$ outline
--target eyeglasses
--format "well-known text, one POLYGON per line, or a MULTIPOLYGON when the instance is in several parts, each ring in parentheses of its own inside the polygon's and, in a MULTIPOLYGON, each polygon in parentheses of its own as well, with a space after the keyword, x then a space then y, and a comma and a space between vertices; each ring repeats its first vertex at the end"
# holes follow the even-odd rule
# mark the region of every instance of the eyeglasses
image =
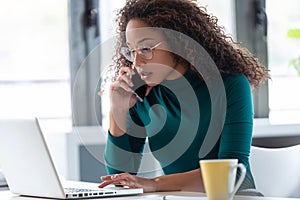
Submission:
POLYGON ((153 50, 159 46, 162 42, 159 42, 159 43, 152 47, 147 46, 139 47, 135 49, 130 49, 127 47, 122 47, 121 49, 121 53, 125 58, 131 62, 133 62, 136 55, 136 53, 143 58, 149 60, 153 58, 153 50))

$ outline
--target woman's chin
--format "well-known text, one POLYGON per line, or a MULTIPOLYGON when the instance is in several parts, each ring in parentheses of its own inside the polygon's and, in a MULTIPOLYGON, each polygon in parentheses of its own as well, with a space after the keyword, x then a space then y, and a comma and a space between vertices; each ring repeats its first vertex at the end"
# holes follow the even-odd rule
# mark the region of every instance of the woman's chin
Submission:
POLYGON ((159 84, 160 83, 151 82, 147 82, 146 80, 146 84, 151 87, 153 87, 159 84))
POLYGON ((141 76, 141 78, 147 85, 152 87, 160 84, 163 80, 159 79, 161 78, 156 78, 153 76, 150 77, 150 76, 146 78, 146 77, 141 76))

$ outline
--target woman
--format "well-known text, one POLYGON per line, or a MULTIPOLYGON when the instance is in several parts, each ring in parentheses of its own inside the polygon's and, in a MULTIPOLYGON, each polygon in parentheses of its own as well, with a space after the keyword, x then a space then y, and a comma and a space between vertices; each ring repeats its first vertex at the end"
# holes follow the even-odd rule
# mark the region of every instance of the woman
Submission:
POLYGON ((117 47, 117 52, 115 62, 116 77, 110 88, 110 121, 108 138, 105 155, 106 164, 109 175, 101 177, 102 182, 98 187, 104 187, 109 184, 118 184, 131 187, 141 187, 147 192, 179 190, 198 191, 204 191, 201 174, 199 167, 199 160, 211 158, 236 158, 245 165, 248 174, 239 190, 255 188, 248 160, 249 156, 252 136, 253 116, 251 89, 257 87, 265 80, 269 78, 268 70, 263 66, 246 50, 242 48, 229 37, 225 35, 221 27, 217 25, 217 19, 207 14, 205 8, 199 6, 196 2, 189 0, 128 0, 123 8, 119 11, 118 24, 118 33, 125 33, 125 37, 121 37, 117 47), (136 176, 138 172, 146 139, 147 137, 150 149, 162 168, 164 175, 159 177, 147 178, 136 176), (146 84, 145 96, 142 102, 132 93, 134 84, 131 79, 138 75, 146 84), (222 81, 222 86, 216 84, 218 80, 222 81), (218 73, 214 74, 214 66, 218 73))

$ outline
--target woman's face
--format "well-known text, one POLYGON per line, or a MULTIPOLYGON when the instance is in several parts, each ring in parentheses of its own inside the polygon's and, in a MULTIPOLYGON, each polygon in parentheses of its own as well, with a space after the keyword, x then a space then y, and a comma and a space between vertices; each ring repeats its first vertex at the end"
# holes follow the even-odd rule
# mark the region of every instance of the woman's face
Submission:
POLYGON ((175 63, 173 55, 171 52, 167 51, 168 47, 166 42, 163 37, 160 33, 150 28, 147 24, 140 20, 134 19, 131 19, 127 25, 126 30, 126 42, 130 50, 134 50, 145 47, 155 47, 152 51, 152 58, 148 59, 143 57, 137 53, 134 53, 133 60, 133 64, 136 68, 138 73, 143 80, 150 86, 156 85, 160 83, 164 80, 172 80, 176 79, 182 75, 185 71, 184 67, 175 63))

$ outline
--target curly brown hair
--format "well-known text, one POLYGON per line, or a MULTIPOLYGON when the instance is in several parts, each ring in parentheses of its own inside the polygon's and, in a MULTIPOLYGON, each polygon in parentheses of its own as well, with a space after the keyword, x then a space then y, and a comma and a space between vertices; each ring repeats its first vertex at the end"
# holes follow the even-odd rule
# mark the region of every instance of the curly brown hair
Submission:
MULTIPOLYGON (((140 19, 151 27, 163 28, 173 30, 188 36, 202 46, 208 53, 215 63, 222 77, 232 74, 244 74, 253 88, 257 87, 264 81, 270 78, 269 70, 260 63, 248 50, 244 48, 238 43, 233 41, 231 37, 225 34, 223 28, 217 24, 218 20, 216 17, 208 14, 206 8, 201 6, 194 0, 127 0, 125 6, 119 10, 116 21, 118 26, 117 33, 124 33, 128 22, 132 19, 140 19)), ((116 54, 114 57, 114 69, 117 75, 119 69, 124 66, 130 66, 132 63, 125 59, 122 55, 118 53, 121 47, 125 42, 125 38, 121 37, 119 42, 117 43, 116 54)), ((195 68, 179 55, 173 55, 176 61, 184 64, 187 69, 196 72, 195 68)), ((197 59, 197 53, 192 45, 184 44, 186 54, 193 54, 193 59, 197 59)), ((175 40, 171 42, 175 44, 181 41, 175 40)))

